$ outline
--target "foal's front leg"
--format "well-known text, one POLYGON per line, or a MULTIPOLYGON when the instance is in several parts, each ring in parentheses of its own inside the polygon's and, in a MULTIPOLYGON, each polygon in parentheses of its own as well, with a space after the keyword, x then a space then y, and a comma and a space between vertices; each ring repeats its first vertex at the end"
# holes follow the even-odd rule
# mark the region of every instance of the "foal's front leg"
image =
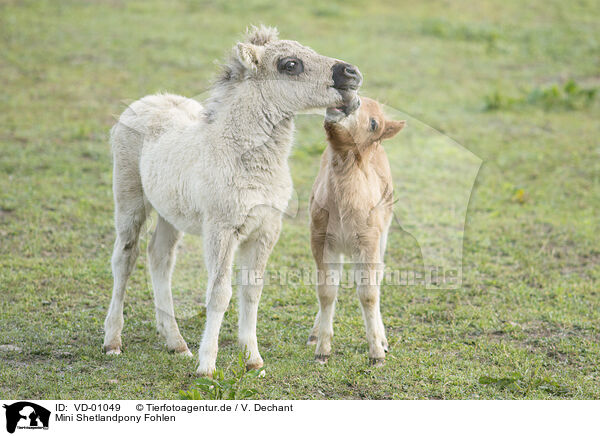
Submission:
POLYGON ((239 343, 248 353, 246 365, 248 369, 257 369, 264 365, 258 349, 256 331, 258 306, 262 291, 264 279, 264 273, 269 256, 278 238, 281 226, 281 217, 277 216, 266 222, 258 232, 240 246, 239 253, 239 266, 244 271, 238 288, 239 294, 239 343))
POLYGON ((371 364, 378 366, 383 364, 388 346, 380 310, 380 284, 383 272, 383 264, 379 258, 379 253, 374 246, 371 250, 367 249, 367 257, 360 259, 355 268, 355 279, 357 286, 357 291, 361 305, 369 347, 369 356, 371 364))
POLYGON ((335 252, 331 252, 325 247, 322 261, 317 263, 318 274, 317 279, 317 293, 320 306, 311 335, 316 333, 317 339, 317 345, 315 351, 315 358, 319 363, 326 364, 331 353, 331 346, 333 335, 333 322, 336 298, 342 272, 341 255, 335 252))
POLYGON ((224 229, 211 224, 205 225, 204 236, 204 244, 205 260, 208 272, 208 283, 206 299, 206 324, 199 351, 199 366, 196 373, 205 376, 211 376, 215 369, 218 346, 218 337, 225 310, 227 309, 232 293, 231 278, 234 253, 238 243, 234 229, 224 229))

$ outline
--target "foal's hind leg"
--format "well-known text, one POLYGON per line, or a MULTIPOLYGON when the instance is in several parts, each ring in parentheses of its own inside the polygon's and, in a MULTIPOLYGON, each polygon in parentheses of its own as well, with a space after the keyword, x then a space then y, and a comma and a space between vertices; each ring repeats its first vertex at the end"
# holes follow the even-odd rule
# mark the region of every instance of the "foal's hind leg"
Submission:
POLYGON ((127 204, 127 209, 116 202, 115 222, 117 237, 115 243, 111 262, 114 281, 112 297, 105 323, 104 351, 108 354, 120 354, 122 345, 121 338, 121 333, 123 326, 123 307, 126 285, 139 253, 139 232, 147 216, 143 196, 140 196, 139 200, 127 204))
POLYGON ((182 234, 169 223, 159 216, 156 229, 148 246, 148 255, 155 302, 157 330, 165 337, 168 349, 174 352, 192 356, 185 341, 179 331, 174 312, 171 289, 171 277, 176 258, 176 246, 182 234))
MULTIPOLYGON (((381 278, 383 277, 383 273, 385 254, 386 248, 389 229, 391 222, 391 217, 386 226, 382 232, 380 239, 380 250, 381 274, 381 278)), ((382 344, 383 348, 386 353, 389 351, 389 345, 385 333, 385 329, 379 307, 379 322, 380 334, 382 338, 382 344)))
POLYGON ((319 310, 315 318, 315 320, 307 341, 307 345, 316 345, 318 340, 318 335, 320 323, 320 310, 319 310))

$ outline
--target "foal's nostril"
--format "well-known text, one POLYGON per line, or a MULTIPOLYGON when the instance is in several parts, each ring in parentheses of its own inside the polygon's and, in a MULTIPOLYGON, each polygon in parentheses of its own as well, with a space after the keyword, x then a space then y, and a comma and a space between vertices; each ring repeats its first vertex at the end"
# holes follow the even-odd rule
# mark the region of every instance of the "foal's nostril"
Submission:
POLYGON ((335 64, 332 68, 334 84, 334 87, 338 89, 357 89, 361 84, 362 80, 362 76, 358 68, 353 65, 341 62, 335 64))
POLYGON ((358 78, 359 74, 358 75, 358 70, 353 66, 349 65, 345 67, 344 72, 345 75, 352 78, 358 78))

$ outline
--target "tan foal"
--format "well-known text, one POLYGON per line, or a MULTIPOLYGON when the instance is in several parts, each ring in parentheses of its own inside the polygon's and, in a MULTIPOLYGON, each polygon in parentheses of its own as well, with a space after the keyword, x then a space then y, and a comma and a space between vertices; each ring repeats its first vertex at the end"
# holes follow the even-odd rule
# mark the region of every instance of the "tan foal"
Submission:
POLYGON ((311 246, 318 272, 317 290, 320 307, 308 343, 317 344, 315 354, 317 361, 325 364, 331 352, 334 308, 342 267, 342 255, 350 256, 354 265, 354 278, 363 313, 369 347, 370 362, 378 366, 383 364, 388 347, 380 311, 380 284, 383 273, 383 261, 388 230, 392 219, 393 187, 389 162, 381 144, 383 140, 393 137, 405 126, 405 121, 395 121, 386 119, 380 106, 376 101, 361 96, 361 104, 358 110, 346 116, 344 107, 327 109, 324 126, 329 144, 322 156, 320 171, 314 184, 310 201, 311 231, 311 246))

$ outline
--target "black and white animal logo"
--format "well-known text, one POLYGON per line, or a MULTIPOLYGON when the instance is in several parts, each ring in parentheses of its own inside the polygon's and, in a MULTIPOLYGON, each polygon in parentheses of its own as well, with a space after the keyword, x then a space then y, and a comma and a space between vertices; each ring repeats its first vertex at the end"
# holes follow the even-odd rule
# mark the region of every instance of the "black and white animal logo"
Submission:
POLYGON ((6 428, 9 433, 14 433, 16 428, 23 429, 48 429, 51 412, 45 408, 34 403, 23 401, 3 406, 6 410, 6 428))

